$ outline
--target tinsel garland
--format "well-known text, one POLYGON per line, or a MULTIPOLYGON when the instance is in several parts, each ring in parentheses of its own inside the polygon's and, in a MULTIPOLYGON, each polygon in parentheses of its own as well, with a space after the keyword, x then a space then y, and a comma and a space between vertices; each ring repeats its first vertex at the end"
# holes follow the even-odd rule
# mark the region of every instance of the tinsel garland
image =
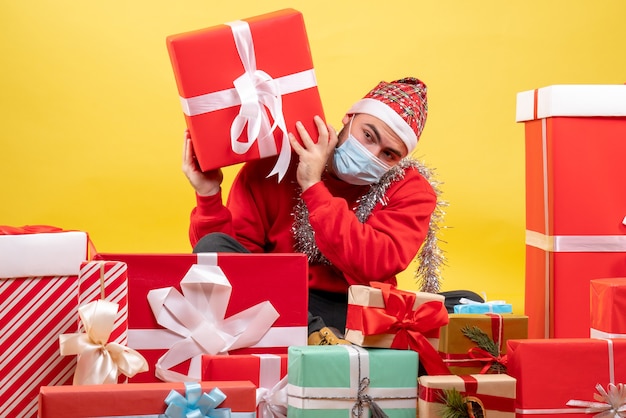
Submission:
MULTIPOLYGON (((385 174, 378 183, 372 184, 368 192, 358 200, 355 214, 360 223, 365 223, 378 202, 385 204, 386 192, 392 184, 404 178, 407 169, 411 168, 416 169, 431 184, 437 196, 437 203, 430 220, 429 229, 423 244, 417 256, 418 266, 414 276, 422 292, 438 293, 440 288, 440 267, 445 264, 445 256, 439 245, 438 233, 441 227, 445 213, 443 209, 448 203, 439 199, 441 194, 440 183, 435 180, 433 171, 420 161, 410 158, 405 158, 385 174)), ((295 240, 294 248, 298 252, 306 254, 310 263, 331 265, 330 261, 320 252, 315 242, 315 234, 308 220, 309 216, 308 210, 302 198, 298 197, 294 210, 294 223, 292 229, 295 240)))

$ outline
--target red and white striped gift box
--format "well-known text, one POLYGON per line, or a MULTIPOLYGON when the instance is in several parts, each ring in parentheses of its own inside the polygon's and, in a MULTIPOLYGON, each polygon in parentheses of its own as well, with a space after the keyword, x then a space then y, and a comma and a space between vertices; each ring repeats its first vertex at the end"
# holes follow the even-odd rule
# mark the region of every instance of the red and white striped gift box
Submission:
POLYGON ((59 335, 80 332, 78 306, 103 298, 120 305, 111 341, 126 345, 127 335, 127 276, 125 263, 113 261, 86 261, 88 240, 86 232, 72 232, 40 233, 36 231, 13 236, 8 234, 0 235, 1 245, 10 246, 14 237, 28 254, 0 262, 0 417, 36 417, 39 387, 72 384, 77 356, 60 356, 59 335), (47 264, 45 253, 39 259, 35 253, 45 250, 53 246, 56 258, 53 263, 47 264), (17 270, 26 277, 13 277, 17 270), (71 261, 58 260, 66 257, 71 261), (82 235, 83 239, 77 239, 77 235, 82 235))

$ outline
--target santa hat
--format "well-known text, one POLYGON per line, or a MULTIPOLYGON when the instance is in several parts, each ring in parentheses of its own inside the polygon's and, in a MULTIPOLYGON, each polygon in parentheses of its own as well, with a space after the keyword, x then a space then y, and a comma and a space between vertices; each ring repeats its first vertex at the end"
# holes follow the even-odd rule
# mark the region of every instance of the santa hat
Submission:
POLYGON ((377 117, 387 124, 400 138, 406 144, 409 154, 413 151, 423 130, 427 115, 427 87, 422 81, 412 77, 409 77, 390 82, 381 82, 362 99, 357 102, 348 110, 347 114, 364 113, 377 117))

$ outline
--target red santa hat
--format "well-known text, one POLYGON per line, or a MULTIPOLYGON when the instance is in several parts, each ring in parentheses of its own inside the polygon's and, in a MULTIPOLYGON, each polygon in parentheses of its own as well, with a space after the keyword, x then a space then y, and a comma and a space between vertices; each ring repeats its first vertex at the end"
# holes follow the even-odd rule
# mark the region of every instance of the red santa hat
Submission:
POLYGON ((358 101, 348 110, 347 114, 364 113, 377 117, 387 124, 400 138, 406 144, 409 154, 414 150, 425 125, 428 110, 427 101, 427 86, 417 78, 408 77, 390 82, 381 82, 362 99, 358 101))

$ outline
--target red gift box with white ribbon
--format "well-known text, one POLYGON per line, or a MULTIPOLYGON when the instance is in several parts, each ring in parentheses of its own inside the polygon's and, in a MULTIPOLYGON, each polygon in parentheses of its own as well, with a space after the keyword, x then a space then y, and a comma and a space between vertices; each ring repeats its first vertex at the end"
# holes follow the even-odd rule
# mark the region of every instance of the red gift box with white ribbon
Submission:
MULTIPOLYGON (((125 304, 126 293, 125 282, 125 266, 117 264, 113 282, 108 276, 113 266, 107 264, 103 278, 99 274, 87 274, 83 268, 88 255, 89 239, 87 233, 80 231, 66 231, 60 228, 47 226, 7 227, 0 226, 0 342, 0 416, 35 416, 37 409, 37 396, 41 385, 62 385, 71 384, 76 366, 76 356, 61 356, 58 336, 79 331, 78 306, 100 298, 113 296, 118 303, 125 304), (94 292, 87 291, 90 287, 94 292)), ((120 336, 125 333, 125 311, 117 315, 116 334, 120 336)))
POLYGON ((307 345, 308 267, 306 256, 302 254, 243 254, 221 253, 181 254, 118 254, 96 253, 96 259, 121 261, 127 263, 129 282, 129 316, 128 347, 136 350, 146 358, 150 368, 149 372, 136 375, 129 382, 181 381, 200 378, 202 354, 285 354, 289 345, 307 345))
POLYGON ((257 418, 277 418, 287 416, 287 395, 286 388, 287 382, 285 378, 287 373, 288 354, 277 355, 271 354, 243 354, 239 355, 202 355, 202 380, 218 381, 241 380, 249 380, 256 385, 257 418))
POLYGON ((313 139, 317 139, 317 129, 313 121, 313 115, 324 116, 314 71, 311 53, 302 14, 294 9, 285 9, 266 14, 167 37, 167 45, 187 125, 190 130, 195 152, 200 166, 204 171, 256 159, 279 155, 273 174, 277 173, 281 179, 289 164, 292 152, 286 132, 297 134, 295 123, 301 120, 313 139))
POLYGON ((597 413, 610 410, 610 403, 618 402, 622 405, 613 405, 619 408, 626 407, 626 399, 604 399, 601 392, 610 389, 610 384, 618 384, 626 382, 626 340, 620 339, 615 340, 588 338, 532 339, 508 341, 508 374, 517 379, 516 400, 516 417, 544 418, 558 416, 573 418, 594 416, 591 412, 597 413), (596 404, 600 409, 586 411, 596 404))
POLYGON ((626 183, 626 165, 623 160, 626 150, 626 85, 556 85, 518 93, 516 121, 524 123, 526 164, 526 282, 525 314, 529 317, 528 334, 530 338, 577 338, 589 336, 589 280, 597 278, 626 276, 626 183))
POLYGON ((626 277, 595 279, 590 281, 590 303, 591 307, 590 314, 590 336, 597 338, 626 338, 626 309, 626 277))

